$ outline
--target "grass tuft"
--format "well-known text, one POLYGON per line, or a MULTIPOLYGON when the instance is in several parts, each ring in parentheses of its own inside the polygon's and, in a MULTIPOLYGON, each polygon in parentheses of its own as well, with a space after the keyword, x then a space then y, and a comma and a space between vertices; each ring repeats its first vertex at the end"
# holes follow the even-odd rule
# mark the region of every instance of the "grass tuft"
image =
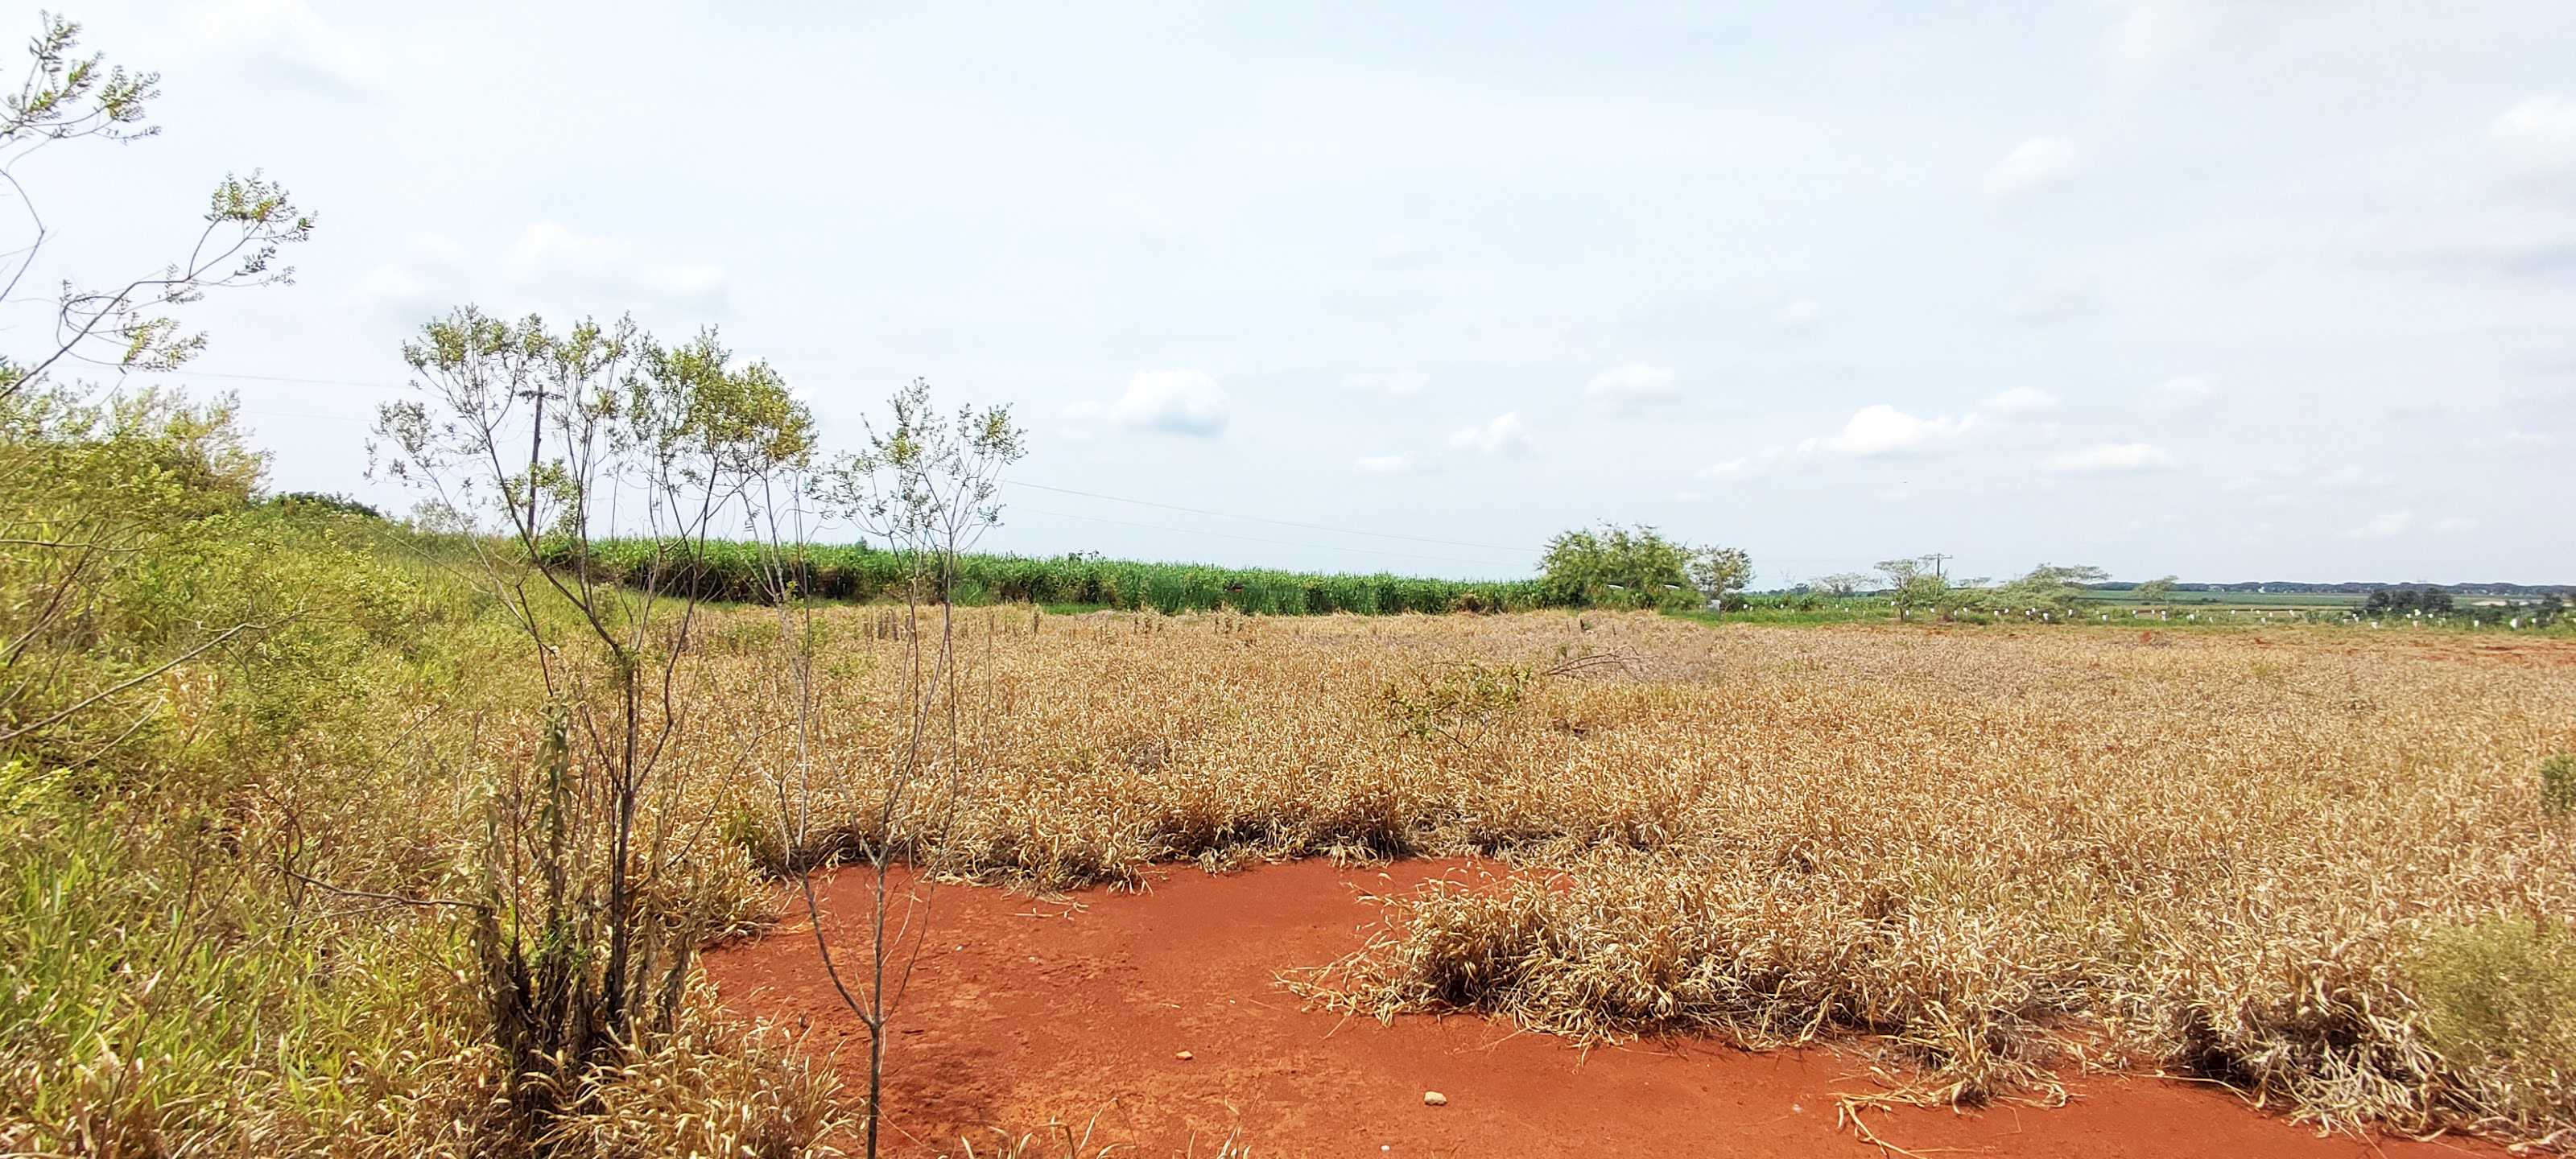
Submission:
POLYGON ((2576 753, 2557 753, 2544 760, 2539 767, 2542 810, 2552 816, 2565 816, 2576 812, 2576 753))
POLYGON ((2506 916, 2438 931, 2426 939, 2414 969, 2420 982, 2426 1030, 2460 1088, 2457 1095, 2466 1105, 2523 1135, 2562 1129, 2567 1108, 2576 1104, 2576 931, 2563 921, 2506 916))

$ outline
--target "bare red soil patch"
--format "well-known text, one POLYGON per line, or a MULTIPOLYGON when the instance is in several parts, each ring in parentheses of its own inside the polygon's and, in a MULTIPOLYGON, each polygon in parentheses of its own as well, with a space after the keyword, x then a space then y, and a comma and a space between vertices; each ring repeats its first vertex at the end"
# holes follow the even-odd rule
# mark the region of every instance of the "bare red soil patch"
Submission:
MULTIPOLYGON (((1215 877, 1189 868, 1158 873, 1148 893, 1092 891, 1052 902, 985 888, 940 887, 932 904, 932 927, 890 1048, 888 1137, 895 1155, 963 1155, 961 1136, 989 1154, 999 1126, 1018 1136, 1052 1121, 1095 1125, 1092 1144, 1128 1143, 1119 1155, 1209 1155, 1231 1135, 1260 1156, 1883 1156, 1887 1155, 2391 1157, 2504 1153, 2470 1141, 2321 1138, 2206 1086, 2142 1078, 2081 1081, 2066 1108, 1869 1112, 1869 1130, 1898 1151, 1884 1151, 1836 1124, 1836 1093, 1874 1091, 1861 1060, 1822 1049, 1755 1054, 1696 1039, 1588 1051, 1476 1017, 1405 1017, 1388 1026, 1308 1008, 1276 983, 1281 971, 1322 964, 1358 948, 1381 911, 1364 900, 1471 870, 1456 863, 1408 862, 1378 873, 1310 861, 1215 877), (1424 1105, 1435 1089, 1448 1105, 1424 1105)), ((729 1008, 809 1028, 816 1046, 840 1045, 844 1076, 864 1081, 864 1033, 835 997, 801 920, 766 938, 708 954, 705 965, 729 1008)), ((854 951, 868 893, 865 873, 845 873, 819 883, 828 935, 854 951)))

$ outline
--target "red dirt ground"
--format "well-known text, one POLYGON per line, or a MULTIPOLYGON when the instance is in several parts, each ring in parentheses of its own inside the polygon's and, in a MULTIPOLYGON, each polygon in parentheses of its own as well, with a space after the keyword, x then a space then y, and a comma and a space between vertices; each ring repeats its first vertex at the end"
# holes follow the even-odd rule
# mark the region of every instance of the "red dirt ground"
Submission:
MULTIPOLYGON (((889 1144, 894 1154, 963 1156, 962 1135, 990 1155, 997 1125, 1022 1135, 1054 1120, 1095 1125, 1085 1156, 1114 1141, 1124 1156, 1209 1155, 1232 1133, 1257 1156, 1834 1156, 1936 1155, 2314 1157, 2500 1155, 2502 1150, 2467 1141, 2321 1138, 2206 1086, 2147 1079, 2083 1080, 2065 1108, 1869 1112, 1869 1130, 1896 1150, 1884 1152, 1836 1125, 1834 1093, 1873 1091, 1863 1061, 1825 1049, 1754 1054, 1702 1041, 1647 1043, 1588 1052, 1477 1017, 1404 1017, 1389 1027, 1307 1008, 1275 983, 1280 971, 1326 963, 1358 947, 1382 911, 1362 900, 1463 870, 1457 863, 1403 862, 1380 874, 1310 860, 1215 877, 1189 868, 1158 873, 1148 893, 1093 891, 1051 902, 984 888, 942 886, 931 901, 932 929, 889 1047, 889 1144), (1431 1089, 1448 1095, 1446 1107, 1423 1105, 1431 1089)), ((708 953, 705 965, 729 1008, 812 1029, 816 1046, 840 1043, 844 1078, 864 1081, 864 1033, 832 993, 800 917, 763 939, 708 953)), ((869 880, 861 872, 817 883, 835 946, 854 951, 869 880)))

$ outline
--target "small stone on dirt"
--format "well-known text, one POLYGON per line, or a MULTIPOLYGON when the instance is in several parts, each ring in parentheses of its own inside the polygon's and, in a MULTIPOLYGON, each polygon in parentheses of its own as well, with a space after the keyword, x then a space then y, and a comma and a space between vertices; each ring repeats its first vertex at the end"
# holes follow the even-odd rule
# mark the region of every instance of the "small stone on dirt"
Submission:
POLYGON ((1182 1050, 1175 1053, 1175 1058, 1182 1061, 1191 1061, 1194 1057, 1193 1052, 1186 1050, 1182 1050))
POLYGON ((1436 1091, 1427 1091, 1423 1096, 1423 1101, 1426 1106, 1445 1106, 1448 1102, 1448 1098, 1444 1093, 1436 1091))

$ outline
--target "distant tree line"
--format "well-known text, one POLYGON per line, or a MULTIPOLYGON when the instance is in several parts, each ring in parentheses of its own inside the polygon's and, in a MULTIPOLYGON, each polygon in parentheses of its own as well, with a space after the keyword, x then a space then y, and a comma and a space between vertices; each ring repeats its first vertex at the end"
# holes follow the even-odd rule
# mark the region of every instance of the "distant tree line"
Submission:
POLYGON ((2363 619, 2433 619, 2463 621, 2472 624, 2516 624, 2545 627, 2554 623, 2566 611, 2567 599, 2553 592, 2535 601, 2499 600, 2460 602, 2451 591, 2439 586, 2428 585, 2420 587, 2374 588, 2354 613, 2363 619))

